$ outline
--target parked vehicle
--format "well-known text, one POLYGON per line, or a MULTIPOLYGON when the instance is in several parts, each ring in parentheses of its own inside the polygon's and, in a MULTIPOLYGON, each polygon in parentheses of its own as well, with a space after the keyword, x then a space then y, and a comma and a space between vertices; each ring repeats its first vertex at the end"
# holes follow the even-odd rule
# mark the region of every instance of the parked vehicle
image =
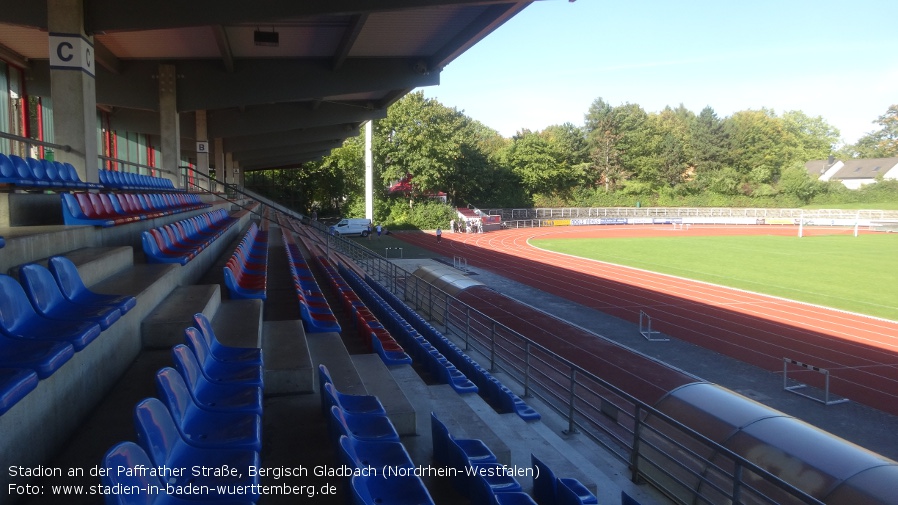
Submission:
POLYGON ((343 219, 334 225, 330 227, 330 231, 342 236, 347 235, 360 235, 363 237, 367 237, 370 232, 370 221, 367 219, 343 219))

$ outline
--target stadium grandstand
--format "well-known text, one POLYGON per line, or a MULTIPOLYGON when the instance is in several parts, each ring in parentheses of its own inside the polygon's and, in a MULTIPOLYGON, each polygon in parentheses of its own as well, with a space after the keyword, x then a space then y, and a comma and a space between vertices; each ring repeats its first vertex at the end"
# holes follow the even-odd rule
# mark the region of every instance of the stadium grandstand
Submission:
MULTIPOLYGON (((454 270, 387 259, 345 238, 329 234, 325 225, 243 188, 245 171, 287 168, 324 156, 414 88, 438 84, 441 69, 531 3, 472 0, 305 1, 120 3, 107 0, 12 2, 0 9, 0 425, 0 502, 18 504, 354 503, 358 504, 617 503, 895 503, 898 463, 633 349, 592 334, 576 323, 544 314, 454 270), (539 332, 582 337, 586 347, 540 345, 505 316, 527 313, 539 332), (583 365, 582 354, 603 358, 583 365)), ((459 218, 485 218, 498 227, 494 213, 460 211, 459 218)), ((527 211, 520 220, 572 219, 538 212, 527 211)))

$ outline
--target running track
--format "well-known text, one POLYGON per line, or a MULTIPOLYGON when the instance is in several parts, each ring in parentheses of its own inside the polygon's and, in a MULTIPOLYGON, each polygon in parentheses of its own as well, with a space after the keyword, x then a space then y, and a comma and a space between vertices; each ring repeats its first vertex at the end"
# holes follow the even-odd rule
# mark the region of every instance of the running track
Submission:
MULTIPOLYGON (((671 226, 622 226, 618 225, 569 228, 534 228, 500 231, 483 234, 443 234, 443 243, 437 244, 433 235, 421 233, 403 233, 395 235, 404 241, 449 256, 464 256, 469 265, 487 269, 517 281, 635 323, 641 309, 652 315, 653 329, 774 372, 782 373, 784 357, 830 370, 830 392, 898 416, 898 322, 884 320, 606 263, 563 255, 533 248, 526 242, 531 238, 562 238, 671 236, 671 226)), ((675 232, 692 235, 798 234, 794 227, 754 226, 730 227, 695 226, 675 232)), ((810 384, 822 387, 822 374, 801 371, 793 367, 789 373, 810 384)), ((804 228, 806 233, 816 233, 813 229, 804 228)))

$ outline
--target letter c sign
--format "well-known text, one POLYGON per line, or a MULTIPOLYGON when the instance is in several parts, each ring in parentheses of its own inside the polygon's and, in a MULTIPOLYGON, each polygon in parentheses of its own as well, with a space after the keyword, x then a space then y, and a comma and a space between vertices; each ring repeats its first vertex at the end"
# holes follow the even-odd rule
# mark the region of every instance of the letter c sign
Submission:
POLYGON ((51 33, 49 39, 50 68, 57 70, 79 70, 84 72, 92 77, 94 76, 94 68, 93 47, 90 41, 79 35, 51 33))

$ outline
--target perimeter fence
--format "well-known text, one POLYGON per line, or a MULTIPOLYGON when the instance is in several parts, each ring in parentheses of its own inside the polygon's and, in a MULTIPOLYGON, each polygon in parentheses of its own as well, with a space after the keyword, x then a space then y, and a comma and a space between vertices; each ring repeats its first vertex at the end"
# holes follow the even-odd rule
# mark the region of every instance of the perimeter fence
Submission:
POLYGON ((579 433, 590 438, 629 467, 633 482, 648 482, 679 503, 788 504, 818 504, 822 502, 727 448, 643 402, 588 370, 558 355, 547 348, 504 325, 374 252, 345 238, 328 234, 325 227, 316 223, 329 251, 339 251, 365 270, 369 278, 382 285, 434 324, 443 328, 445 334, 492 372, 499 372, 507 386, 516 387, 524 398, 536 397, 567 421, 567 433, 579 433))

